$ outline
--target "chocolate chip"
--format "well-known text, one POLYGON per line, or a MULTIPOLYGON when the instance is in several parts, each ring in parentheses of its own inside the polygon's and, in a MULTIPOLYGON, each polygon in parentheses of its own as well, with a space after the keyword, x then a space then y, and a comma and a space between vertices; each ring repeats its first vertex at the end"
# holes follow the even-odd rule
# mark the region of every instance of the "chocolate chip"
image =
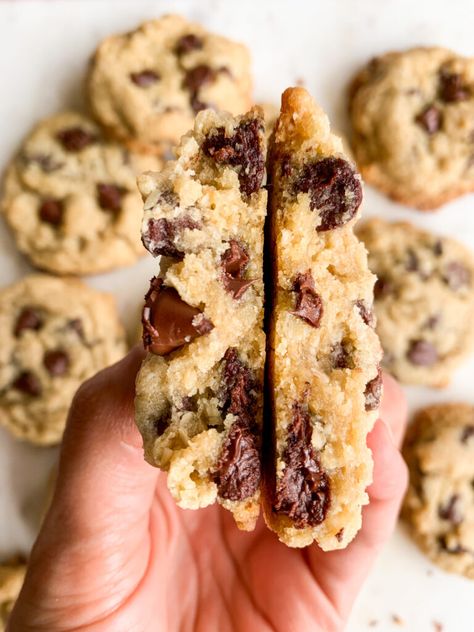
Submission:
POLYGON ((198 97, 198 93, 202 86, 211 83, 215 80, 217 74, 215 70, 204 63, 186 71, 182 86, 190 92, 190 102, 193 109, 196 113, 201 110, 206 108, 208 106, 201 102, 198 97))
POLYGON ((43 359, 43 363, 45 367, 52 377, 57 377, 64 375, 68 370, 70 364, 68 355, 64 351, 60 350, 50 350, 45 353, 43 359))
POLYGON ((468 425, 463 428, 461 436, 461 443, 466 444, 473 436, 474 438, 474 425, 468 425))
POLYGON ((218 486, 219 495, 223 498, 230 500, 242 500, 251 496, 258 490, 261 478, 260 455, 258 433, 258 429, 254 422, 257 405, 257 385, 253 374, 249 367, 240 359, 235 348, 229 348, 224 355, 220 399, 223 418, 229 413, 236 417, 225 439, 218 461, 214 475, 214 480, 218 486))
POLYGON ((295 308, 291 313, 305 321, 313 327, 318 328, 320 324, 323 314, 323 305, 321 297, 315 290, 314 280, 309 269, 308 271, 297 275, 293 282, 293 291, 297 293, 295 308))
POLYGON ((467 100, 470 96, 470 91, 468 87, 464 85, 461 75, 454 73, 450 73, 442 69, 439 76, 439 95, 440 99, 448 103, 453 102, 457 102, 467 100))
POLYGON ((99 206, 104 210, 110 211, 113 213, 119 213, 122 206, 122 197, 126 190, 116 185, 112 184, 97 183, 97 194, 99 206))
POLYGON ((365 401, 365 411, 372 411, 378 409, 379 407, 382 395, 382 385, 383 387, 382 373, 380 369, 378 369, 378 372, 375 378, 374 378, 367 383, 364 393, 365 401))
POLYGON ((284 178, 288 178, 292 175, 293 169, 291 162, 291 158, 292 157, 287 154, 286 154, 281 157, 280 168, 281 176, 284 178))
POLYGON ((436 348, 428 341, 420 339, 412 341, 407 352, 407 356, 411 363, 418 366, 433 366, 438 360, 438 354, 436 348))
POLYGON ((442 256, 443 252, 443 244, 441 240, 437 240, 433 245, 432 248, 433 252, 437 257, 442 256))
POLYGON ((428 106, 421 112, 416 116, 415 121, 430 135, 434 134, 440 129, 442 122, 442 115, 439 109, 433 105, 428 106))
POLYGON ((419 260, 417 254, 415 253, 413 249, 409 248, 407 250, 407 260, 405 266, 406 270, 415 272, 419 270, 419 260))
POLYGON ((194 397, 186 396, 182 398, 181 403, 180 409, 184 411, 193 412, 197 411, 197 402, 196 402, 194 397))
POLYGON ((349 163, 341 158, 328 157, 318 161, 307 163, 302 169, 301 174, 294 183, 294 193, 304 192, 310 194, 310 208, 319 212, 321 221, 317 228, 319 232, 337 228, 347 223, 354 217, 362 200, 362 189, 360 179, 349 163))
POLYGON ((389 279, 385 277, 379 277, 376 282, 374 288, 374 297, 378 300, 388 296, 394 292, 395 287, 393 282, 389 279))
POLYGON ((195 114, 196 114, 201 111, 211 108, 210 104, 206 103, 202 101, 197 97, 196 96, 192 96, 190 102, 192 108, 195 114))
POLYGON ((288 435, 287 444, 282 456, 285 466, 282 476, 277 481, 273 509, 276 513, 286 515, 292 520, 297 528, 320 525, 324 520, 330 505, 330 485, 328 476, 322 470, 319 459, 315 453, 312 444, 312 426, 309 412, 303 404, 296 401, 293 405, 293 416, 292 421, 288 428, 288 435))
POLYGON ((352 354, 346 341, 341 341, 333 346, 330 353, 330 361, 332 369, 339 369, 354 368, 354 363, 352 358, 352 354))
POLYGON ((19 337, 24 330, 38 330, 42 327, 43 323, 40 313, 36 309, 32 307, 24 307, 18 316, 14 328, 14 333, 15 337, 19 337))
POLYGON ((229 240, 229 247, 221 257, 221 263, 223 270, 222 278, 224 286, 227 292, 231 293, 234 299, 238 300, 255 281, 255 279, 244 279, 243 277, 249 261, 248 255, 245 249, 240 243, 235 240, 229 240))
POLYGON ((150 69, 147 69, 142 71, 130 73, 130 78, 133 83, 139 87, 146 88, 152 85, 161 79, 160 75, 156 72, 150 69))
POLYGON ((145 297, 145 304, 142 315, 143 333, 143 342, 146 350, 157 355, 166 355, 202 335, 209 333, 215 327, 203 314, 200 310, 187 304, 174 288, 163 286, 163 280, 154 276, 150 283, 150 288, 145 297))
POLYGON ((261 133, 263 129, 261 121, 254 118, 241 121, 231 136, 227 136, 225 128, 218 128, 207 137, 202 145, 203 152, 220 164, 230 165, 237 168, 240 187, 241 192, 248 196, 257 191, 261 188, 265 169, 265 161, 262 149, 261 133))
POLYGON ((452 290, 457 290, 465 286, 469 286, 471 281, 471 273, 464 265, 457 261, 453 261, 446 265, 443 272, 443 278, 444 280, 452 290))
POLYGON ((355 303, 359 311, 361 317, 364 323, 370 327, 374 327, 375 323, 375 318, 372 309, 368 307, 363 300, 359 300, 355 303))
POLYGON ((188 216, 185 215, 171 220, 163 218, 156 219, 151 217, 148 221, 147 230, 142 235, 142 241, 146 249, 154 256, 160 255, 170 257, 179 260, 183 259, 184 253, 176 247, 174 241, 179 234, 185 229, 195 230, 201 228, 201 224, 188 216))
POLYGON ((454 545, 449 543, 446 535, 438 537, 438 543, 441 549, 448 553, 453 554, 461 554, 467 552, 466 548, 459 544, 454 545))
POLYGON ((192 32, 183 36, 178 40, 176 44, 175 49, 176 54, 180 56, 191 52, 195 50, 201 50, 203 47, 203 40, 192 32))
POLYGON ((44 199, 38 210, 39 216, 41 220, 54 226, 60 225, 62 221, 64 209, 63 202, 60 200, 52 198, 44 199))
POLYGON ((162 436, 169 426, 171 421, 171 405, 168 403, 165 410, 161 413, 159 417, 153 421, 153 427, 155 435, 158 437, 162 436))
POLYGON ((36 397, 40 396, 42 391, 41 384, 38 378, 35 374, 30 371, 24 371, 15 379, 12 385, 15 389, 20 391, 32 397, 36 397))
POLYGON ((441 320, 441 318, 440 314, 437 314, 430 316, 426 321, 423 326, 424 328, 432 330, 436 328, 441 320))
POLYGON ((76 153, 81 151, 88 146, 96 142, 97 140, 96 136, 80 127, 71 127, 63 130, 57 133, 56 138, 60 141, 66 151, 76 153))
POLYGON ((344 534, 344 528, 341 528, 336 534, 335 536, 337 541, 340 542, 343 540, 344 534))
POLYGON ((460 499, 459 495, 455 494, 448 499, 447 503, 438 507, 438 514, 441 519, 448 521, 454 525, 458 525, 463 521, 463 517, 460 510, 459 503, 460 499))

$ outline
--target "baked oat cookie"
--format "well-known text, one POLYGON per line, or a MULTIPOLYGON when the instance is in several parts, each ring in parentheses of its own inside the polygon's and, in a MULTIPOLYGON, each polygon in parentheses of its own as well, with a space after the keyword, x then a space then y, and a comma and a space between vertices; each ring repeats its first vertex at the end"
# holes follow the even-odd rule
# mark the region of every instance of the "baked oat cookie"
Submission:
POLYGON ((142 204, 136 186, 136 175, 145 169, 160 168, 160 161, 154 157, 134 154, 118 144, 105 140, 100 129, 92 120, 77 112, 62 112, 41 122, 24 141, 17 156, 7 169, 0 206, 21 251, 29 257, 35 266, 58 274, 93 274, 134 263, 143 253, 139 237, 142 204))
POLYGON ((88 81, 89 100, 96 117, 114 136, 140 149, 161 153, 179 142, 180 137, 192 127, 196 113, 210 107, 236 114, 245 112, 250 107, 252 86, 249 52, 245 46, 206 31, 203 27, 176 15, 166 15, 159 19, 146 22, 132 32, 109 37, 100 44, 92 61, 88 81))
POLYGON ((385 351, 383 360, 385 368, 405 383, 441 387, 448 384, 454 371, 472 350, 474 339, 473 327, 474 317, 474 257, 467 247, 452 239, 436 235, 420 229, 407 222, 389 222, 375 218, 364 223, 357 232, 369 251, 369 266, 378 278, 375 288, 375 313, 377 317, 377 331, 385 351))
POLYGON ((462 57, 447 49, 434 48, 415 48, 404 51, 389 53, 375 58, 355 76, 350 91, 350 113, 353 129, 353 146, 358 165, 365 179, 397 201, 424 210, 434 209, 451 199, 474 190, 474 59, 462 57))
POLYGON ((403 516, 407 521, 418 544, 433 561, 445 570, 462 574, 474 580, 474 489, 472 483, 474 479, 474 406, 462 403, 446 403, 426 407, 416 414, 413 424, 409 427, 404 446, 404 453, 410 472, 410 483, 404 503, 403 516))
POLYGON ((0 351, 0 423, 18 438, 42 445, 57 444, 61 439, 69 406, 76 391, 82 382, 101 369, 120 359, 126 352, 124 332, 118 318, 114 300, 110 295, 94 290, 75 279, 63 279, 42 275, 30 275, 0 291, 0 336, 2 340, 0 351))
POLYGON ((26 565, 21 558, 14 558, 6 562, 0 563, 0 632, 5 632, 7 623, 9 616, 22 587, 26 570, 26 565))
POLYGON ((137 379, 136 402, 136 420, 144 440, 145 457, 150 463, 168 471, 168 487, 180 507, 194 509, 218 502, 231 511, 240 529, 252 529, 259 513, 261 467, 260 450, 263 398, 262 391, 264 358, 262 254, 267 195, 264 185, 266 148, 263 118, 260 110, 255 108, 245 115, 237 117, 208 110, 197 115, 193 131, 182 138, 176 161, 169 162, 160 174, 146 174, 138 180, 145 202, 142 232, 144 245, 155 256, 161 256, 161 277, 152 279, 143 314, 145 348, 149 351, 137 379))
POLYGON ((271 503, 266 507, 266 518, 269 525, 288 546, 303 547, 315 541, 325 550, 343 548, 352 540, 361 525, 361 509, 368 499, 365 489, 371 481, 373 461, 365 440, 376 419, 382 391, 382 380, 379 367, 381 348, 373 327, 375 322, 372 310, 374 277, 368 269, 366 250, 352 232, 362 198, 362 183, 352 164, 344 156, 340 139, 331 133, 327 117, 303 88, 290 88, 284 92, 271 155, 270 241, 273 245, 274 289, 268 351, 269 402, 274 429, 274 471, 269 481, 271 503))

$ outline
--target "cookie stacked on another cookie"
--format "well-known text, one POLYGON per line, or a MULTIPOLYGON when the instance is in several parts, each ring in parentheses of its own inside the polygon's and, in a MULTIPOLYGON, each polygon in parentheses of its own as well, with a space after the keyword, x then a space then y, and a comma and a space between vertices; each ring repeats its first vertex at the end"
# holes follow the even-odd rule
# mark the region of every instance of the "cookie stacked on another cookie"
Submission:
POLYGON ((135 148, 162 154, 179 142, 180 137, 191 128, 196 113, 207 108, 224 110, 237 114, 245 112, 250 106, 252 85, 249 52, 245 46, 206 31, 203 27, 176 15, 167 15, 159 19, 146 22, 134 31, 109 37, 100 44, 92 61, 88 81, 88 94, 92 109, 99 122, 115 136, 135 148))
POLYGON ((217 501, 232 512, 239 528, 252 529, 259 512, 261 468, 260 456, 263 400, 263 371, 265 351, 265 336, 263 332, 263 228, 266 211, 267 194, 265 188, 265 130, 261 111, 257 107, 239 118, 208 110, 198 115, 193 130, 183 138, 177 150, 178 159, 168 163, 161 173, 145 175, 139 179, 139 186, 146 202, 142 231, 143 244, 155 256, 162 256, 160 276, 152 280, 143 311, 144 343, 148 353, 137 379, 136 420, 144 439, 145 454, 148 461, 168 471, 168 487, 180 506, 186 508, 202 507, 217 501))
POLYGON ((353 145, 357 163, 365 180, 398 201, 423 210, 434 209, 453 198, 474 190, 474 59, 462 57, 447 49, 431 47, 389 53, 375 58, 357 74, 351 86, 349 107, 353 130, 353 145))
POLYGON ((92 289, 77 280, 56 278, 44 275, 31 275, 0 291, 0 330, 2 341, 0 352, 0 423, 19 438, 43 445, 57 444, 61 439, 70 403, 77 389, 84 380, 121 358, 126 351, 125 336, 117 315, 115 303, 111 296, 92 289))
POLYGON ((377 330, 384 348, 384 366, 400 380, 405 383, 441 387, 448 384, 454 371, 472 351, 474 340, 474 256, 466 247, 453 239, 439 236, 420 229, 407 222, 390 222, 380 219, 369 219, 357 232, 369 251, 369 262, 371 269, 378 277, 375 287, 375 311, 377 318, 377 330))
POLYGON ((373 328, 375 321, 372 311, 374 276, 368 269, 366 250, 352 232, 362 198, 362 183, 359 175, 344 155, 341 140, 331 133, 328 118, 303 88, 285 90, 270 158, 271 172, 270 231, 273 295, 270 313, 268 364, 268 396, 274 436, 273 472, 269 479, 269 502, 266 513, 267 522, 283 542, 291 546, 305 546, 315 541, 325 550, 344 548, 361 526, 361 508, 367 501, 366 487, 371 482, 372 460, 365 438, 375 422, 382 392, 382 380, 380 371, 381 347, 373 328))

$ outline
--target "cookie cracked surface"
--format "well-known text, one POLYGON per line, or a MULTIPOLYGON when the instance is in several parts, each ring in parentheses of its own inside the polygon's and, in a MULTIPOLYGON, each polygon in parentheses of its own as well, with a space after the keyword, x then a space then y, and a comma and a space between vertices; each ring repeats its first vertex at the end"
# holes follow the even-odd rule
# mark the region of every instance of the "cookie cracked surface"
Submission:
POLYGON ((356 75, 351 86, 349 107, 353 131, 353 147, 358 165, 365 180, 399 202, 425 210, 434 209, 453 198, 474 190, 474 59, 462 57, 446 49, 434 48, 415 48, 404 51, 389 53, 375 58, 356 75))

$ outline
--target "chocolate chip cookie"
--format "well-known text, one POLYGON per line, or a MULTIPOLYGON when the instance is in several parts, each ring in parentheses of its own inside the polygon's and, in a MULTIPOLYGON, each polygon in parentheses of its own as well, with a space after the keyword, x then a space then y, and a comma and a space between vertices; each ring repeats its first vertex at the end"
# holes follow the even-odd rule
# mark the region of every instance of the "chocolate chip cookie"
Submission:
POLYGON ((474 190, 474 59, 462 57, 444 48, 415 48, 405 51, 389 53, 375 58, 356 75, 350 90, 350 113, 353 129, 353 145, 358 165, 365 179, 397 201, 424 210, 434 209, 451 199, 474 190))
POLYGON ((25 140, 18 154, 7 170, 0 206, 21 251, 27 255, 35 266, 58 274, 93 274, 134 263, 143 253, 140 242, 141 201, 136 186, 136 175, 146 169, 159 168, 161 162, 154 157, 134 154, 118 144, 107 141, 98 126, 91 120, 78 112, 63 112, 42 121, 25 140))
POLYGON ((17 437, 42 445, 58 443, 61 439, 70 402, 80 384, 99 370, 118 360, 126 351, 124 332, 118 319, 115 304, 111 296, 92 289, 75 279, 63 279, 41 275, 31 275, 0 291, 0 334, 2 341, 0 352, 0 423, 17 437))
POLYGON ((362 180, 344 154, 341 140, 331 133, 328 118, 303 88, 290 88, 283 93, 281 113, 276 125, 270 160, 271 186, 269 243, 273 246, 270 258, 273 264, 273 299, 269 308, 271 315, 268 351, 268 402, 274 430, 274 468, 268 482, 269 498, 266 514, 268 524, 288 546, 303 547, 315 541, 325 550, 343 548, 352 540, 361 525, 361 508, 367 501, 366 487, 371 481, 372 459, 365 439, 376 419, 382 392, 382 381, 380 369, 381 347, 375 331, 372 309, 374 278, 368 268, 366 250, 352 232, 362 199, 362 180))
POLYGON ((22 559, 16 558, 0 564, 0 632, 5 632, 8 619, 15 602, 20 592, 24 579, 26 570, 26 566, 22 559))
POLYGON ((139 178, 139 187, 145 199, 142 241, 152 255, 160 257, 160 275, 152 280, 143 311, 143 341, 148 353, 137 379, 136 420, 144 439, 145 456, 149 462, 168 472, 168 487, 180 507, 194 509, 218 502, 232 512, 239 528, 252 529, 259 513, 261 468, 262 391, 265 344, 263 329, 263 228, 266 211, 267 194, 265 188, 265 129, 261 111, 257 107, 245 115, 237 117, 208 110, 197 115, 193 132, 184 136, 177 150, 177 160, 169 162, 159 174, 147 174, 139 178))
POLYGON ((132 32, 109 37, 100 44, 92 61, 88 82, 89 99, 96 117, 114 136, 140 149, 160 153, 179 142, 180 137, 192 127, 196 113, 207 108, 222 109, 236 114, 245 112, 251 106, 251 91, 250 56, 245 46, 208 32, 201 26, 176 15, 168 15, 159 19, 146 22, 132 32))
POLYGON ((472 324, 474 320, 474 257, 466 247, 452 239, 438 236, 422 230, 407 222, 392 223, 379 219, 370 219, 357 231, 369 251, 369 262, 371 269, 378 277, 375 287, 375 313, 377 317, 377 330, 384 348, 384 367, 404 383, 441 387, 448 384, 454 371, 471 351, 474 339, 472 324))
POLYGON ((474 579, 474 406, 462 403, 446 403, 430 406, 419 411, 408 431, 404 446, 404 454, 410 470, 410 484, 404 503, 403 516, 408 522, 419 545, 434 562, 447 571, 458 573, 474 579))

